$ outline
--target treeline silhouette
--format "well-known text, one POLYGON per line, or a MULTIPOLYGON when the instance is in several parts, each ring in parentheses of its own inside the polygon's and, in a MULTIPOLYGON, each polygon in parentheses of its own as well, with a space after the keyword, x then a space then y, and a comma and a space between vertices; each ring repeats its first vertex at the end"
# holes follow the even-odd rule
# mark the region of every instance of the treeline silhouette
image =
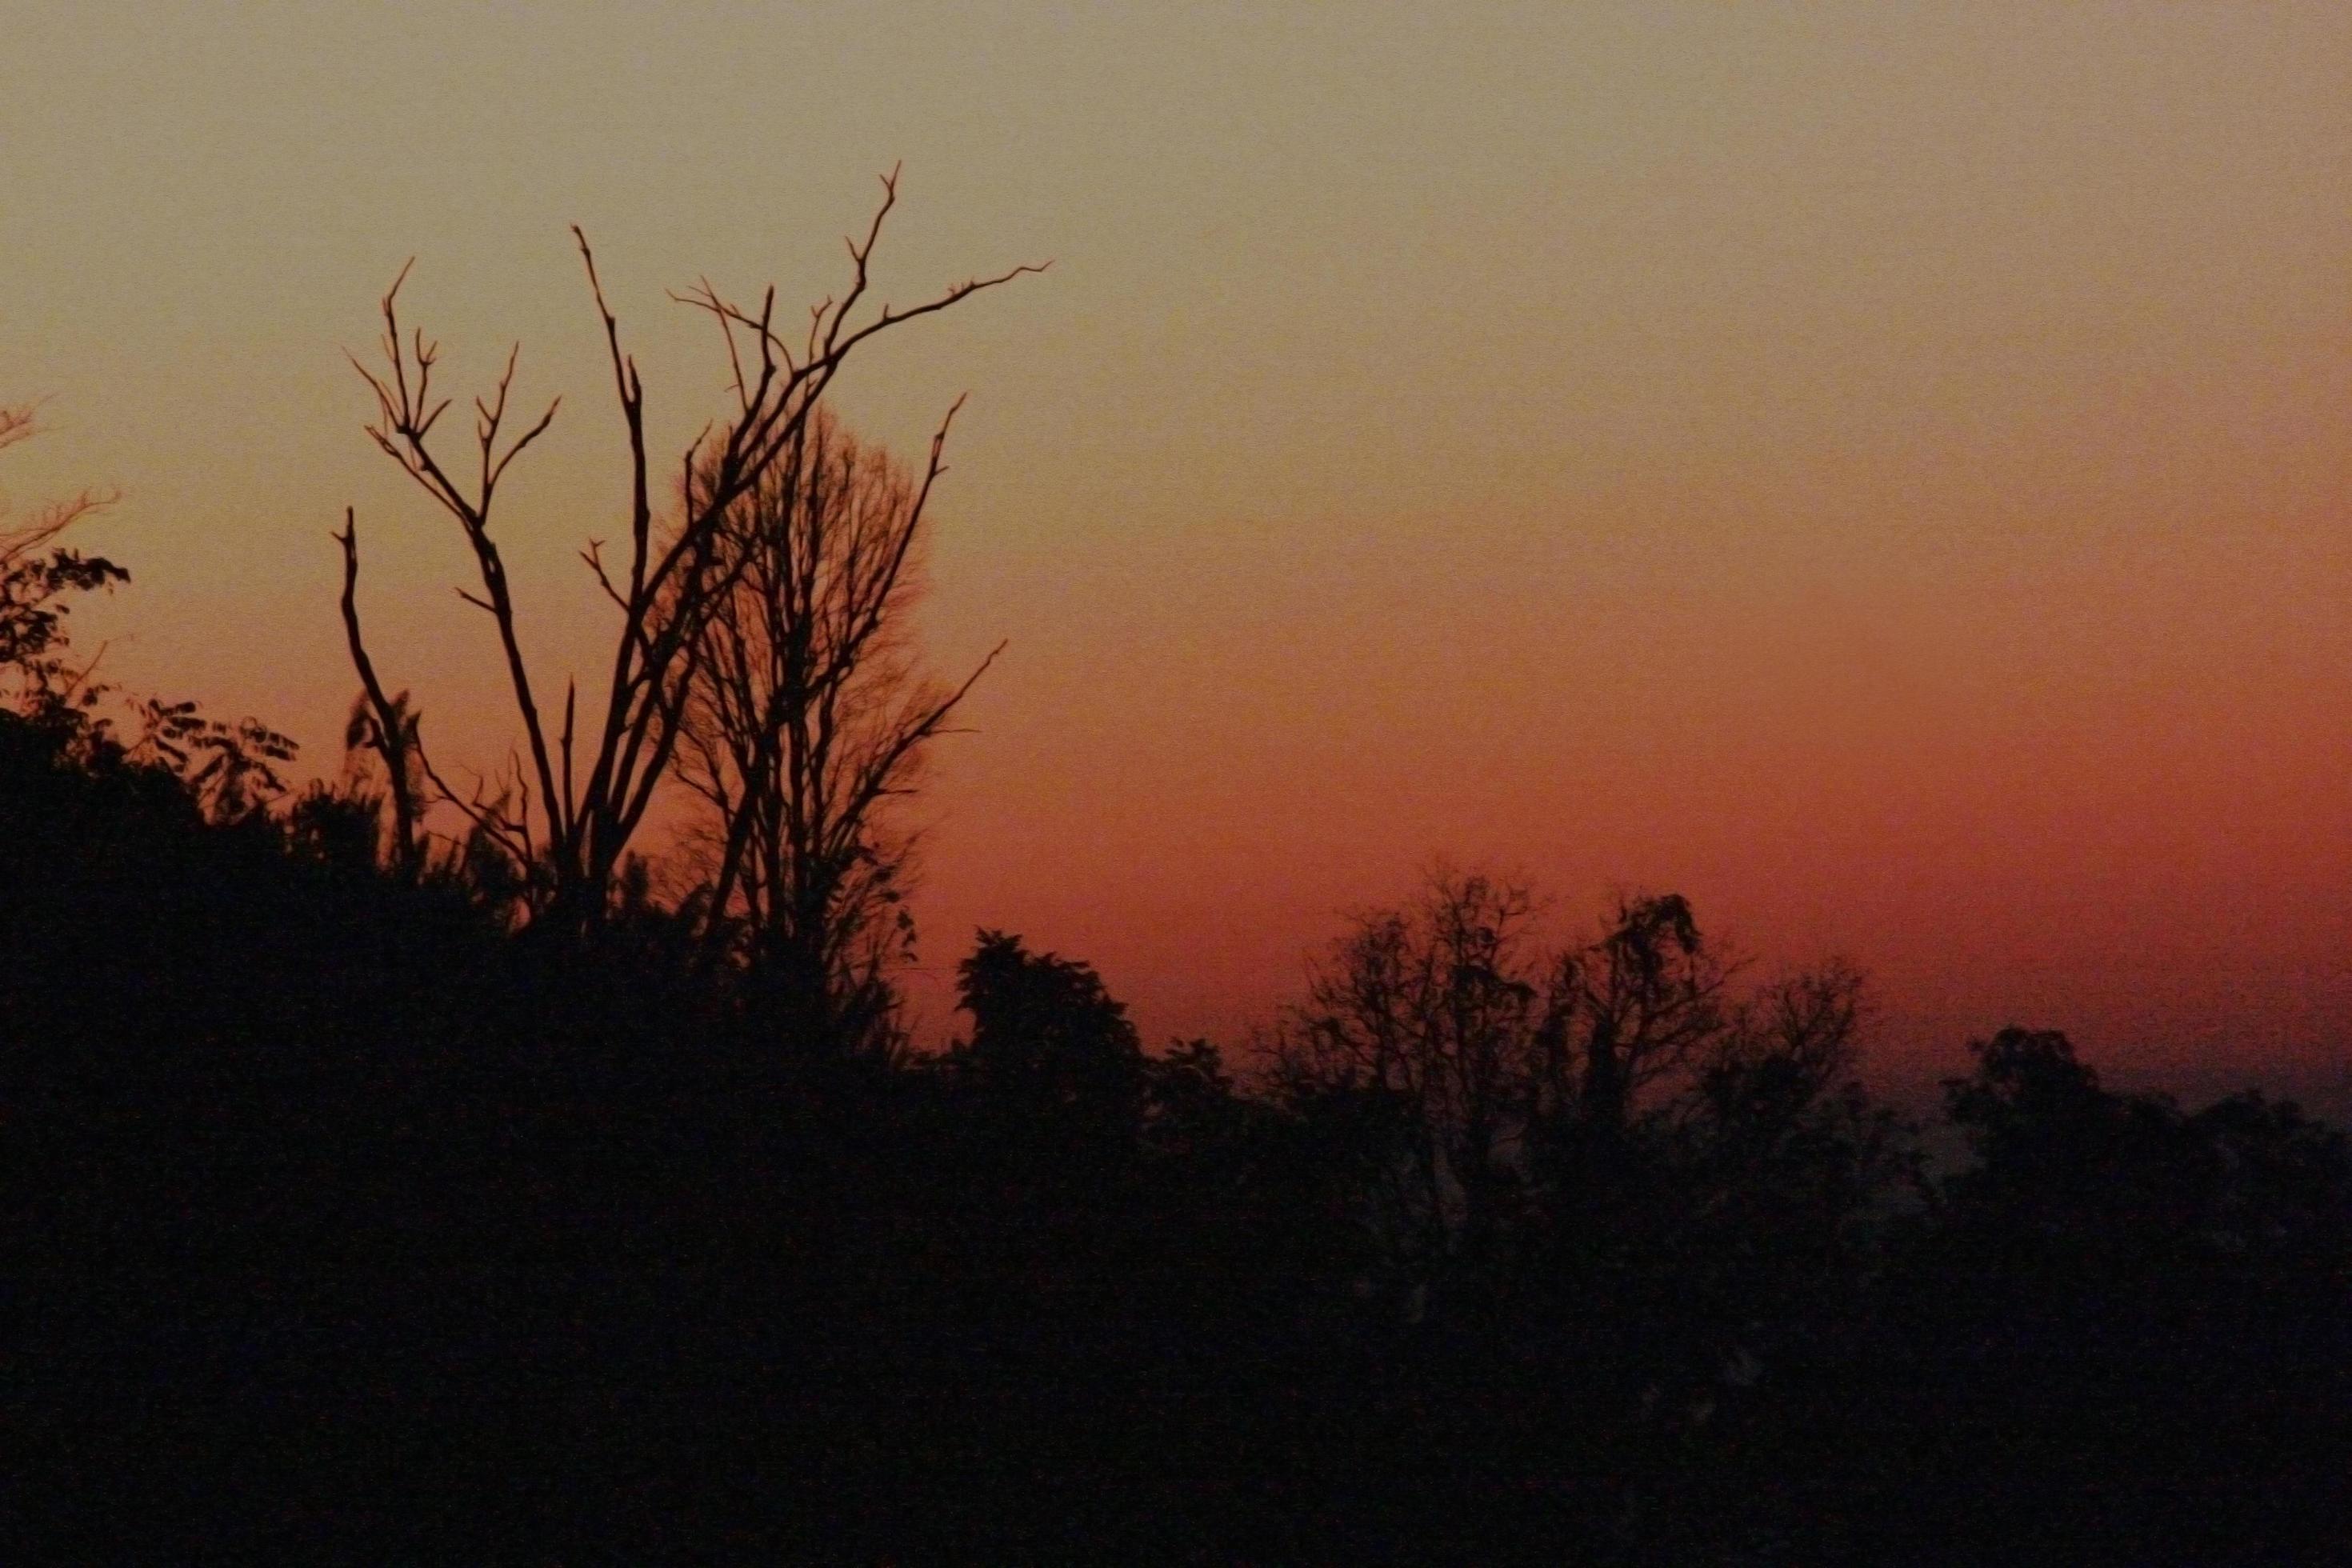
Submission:
POLYGON ((601 731, 531 693, 489 520, 503 445, 506 381, 480 405, 478 487, 451 481, 431 452, 430 343, 401 333, 390 295, 377 440, 454 517, 473 550, 532 753, 508 780, 459 795, 428 759, 418 707, 379 679, 361 629, 357 521, 345 520, 343 618, 360 686, 339 777, 291 788, 294 742, 265 724, 112 691, 68 648, 67 610, 126 574, 57 542, 88 496, 0 537, 0 1106, 5 1133, 11 1561, 2283 1562, 2342 1560, 2352 1430, 2352 1155, 2335 1130, 2253 1092, 2197 1110, 2105 1086, 2060 1034, 2011 1028, 1974 1045, 1940 1111, 1966 1158, 1935 1165, 1922 1128, 1862 1088, 1866 989, 1840 965, 1753 978, 1675 895, 1623 898, 1582 938, 1549 946, 1529 889, 1453 870, 1351 923, 1245 1058, 1195 1040, 1152 1052, 1090 965, 985 931, 959 966, 957 1039, 919 1051, 898 1005, 912 840, 889 815, 966 689, 925 679, 903 630, 940 443, 912 479, 835 426, 819 398, 848 344, 931 306, 849 326, 880 219, 853 252, 857 283, 792 353, 761 310, 697 297, 730 334, 740 413, 689 456, 667 531, 647 497, 635 372, 596 290, 639 466, 629 564, 589 563, 625 620, 601 731), (664 780, 700 812, 676 864, 656 867, 628 846, 664 780))
MULTIPOLYGON (((1586 1079, 1595 1029, 1466 951, 1496 936, 1497 892, 1474 879, 1440 881, 1428 909, 1371 921, 1351 942, 1404 958, 1387 971, 1348 951, 1297 1022, 1284 1071, 1245 1093, 1206 1044, 1150 1055, 1091 968, 987 932, 960 969, 963 1042, 936 1058, 840 1054, 778 1030, 759 991, 696 966, 672 910, 624 907, 593 946, 513 930, 460 867, 412 885, 380 863, 373 799, 314 788, 278 812, 207 803, 189 767, 0 713, 0 847, 19 1529, 92 1561, 179 1541, 240 1556, 577 1560, 745 1554, 871 1561, 1472 1559, 1534 1552, 1592 1561, 1983 1561, 2008 1551, 2116 1562, 2321 1560, 2342 1543, 2352 1169, 2334 1131, 2252 1094, 2188 1115, 2160 1098, 2109 1091, 2056 1035, 2010 1030, 1981 1045, 1946 1108, 1975 1157, 1929 1180, 1906 1129, 1852 1086, 1843 982, 1807 976, 1716 1016, 1682 1069, 1602 1110, 1586 1079), (1388 1073, 1317 1069, 1317 1047, 1370 1018, 1394 1024, 1388 1073), (1474 1131, 1457 1069, 1490 1045, 1534 1047, 1492 1075, 1504 1108, 1474 1131), (1582 1047, 1556 1103, 1523 1098, 1565 1043, 1582 1047), (1528 1021, 1524 1034, 1470 1017, 1480 997, 1528 1021), (1384 973, 1423 993, 1360 1005, 1384 973)), ((1709 984, 1687 910, 1649 900, 1571 957, 1598 996, 1654 973, 1647 1025, 1709 984)))

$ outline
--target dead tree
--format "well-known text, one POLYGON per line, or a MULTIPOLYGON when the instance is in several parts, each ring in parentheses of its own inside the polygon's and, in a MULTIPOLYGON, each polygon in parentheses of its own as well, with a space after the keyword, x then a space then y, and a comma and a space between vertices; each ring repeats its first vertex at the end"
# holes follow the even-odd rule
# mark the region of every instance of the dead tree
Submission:
POLYGON ((881 450, 859 443, 822 409, 806 420, 791 448, 725 514, 716 536, 715 576, 726 584, 702 614, 682 722, 678 774, 708 804, 718 852, 705 910, 704 954, 739 956, 794 1039, 855 1052, 887 1047, 895 1004, 887 972, 912 938, 900 901, 913 839, 887 811, 916 782, 926 752, 995 654, 952 688, 920 677, 908 635, 926 505, 938 477, 952 408, 934 437, 920 481, 913 481, 881 450))
MULTIPOLYGON (((752 310, 728 300, 707 281, 677 300, 708 312, 722 331, 732 375, 733 410, 690 445, 678 464, 679 510, 674 527, 656 532, 642 383, 604 295, 585 236, 573 229, 604 332, 630 453, 629 562, 616 584, 595 541, 582 552, 602 590, 621 615, 602 714, 582 733, 576 681, 567 681, 559 727, 550 723, 530 678, 493 517, 498 487, 517 458, 550 426, 556 405, 516 435, 506 425, 517 357, 512 353, 490 395, 475 400, 474 447, 465 465, 446 464, 430 437, 450 400, 435 396, 431 380, 438 346, 417 331, 404 338, 396 301, 405 268, 383 300, 384 368, 375 372, 353 360, 378 401, 369 435, 459 526, 476 561, 479 590, 458 593, 493 620, 527 757, 511 789, 494 799, 449 790, 412 730, 416 762, 439 797, 457 805, 518 869, 533 921, 583 931, 604 919, 616 869, 675 756, 710 616, 731 594, 743 563, 722 548, 727 519, 804 439, 807 424, 833 379, 854 351, 878 333, 1042 267, 1025 266, 960 284, 914 307, 859 314, 869 289, 869 261, 897 194, 895 169, 865 236, 846 241, 854 275, 845 294, 812 308, 805 333, 795 342, 778 329, 772 287, 752 310)), ((348 604, 357 573, 356 531, 348 517, 343 535, 348 604)), ((346 627, 366 685, 355 607, 346 627)))

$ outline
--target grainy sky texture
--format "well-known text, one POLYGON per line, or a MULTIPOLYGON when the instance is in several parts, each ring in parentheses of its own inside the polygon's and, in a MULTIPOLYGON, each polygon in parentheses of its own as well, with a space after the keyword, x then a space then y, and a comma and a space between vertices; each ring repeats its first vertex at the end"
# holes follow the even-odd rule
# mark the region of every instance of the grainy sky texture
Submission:
POLYGON ((2352 973, 2352 10, 2338 5, 1147 6, 393 5, 20 4, 0 31, 0 397, 46 396, 49 436, 10 460, 18 500, 102 481, 127 497, 89 538, 133 566, 136 586, 81 620, 120 680, 271 718, 329 769, 349 698, 328 529, 358 505, 378 663, 419 696, 443 756, 505 754, 489 627, 448 591, 467 576, 459 540, 360 435, 376 295, 411 254, 410 315, 443 341, 451 391, 478 389, 520 338, 522 398, 566 395, 552 435, 516 472, 502 528, 542 682, 590 668, 609 628, 574 551, 625 516, 621 428, 566 226, 589 229, 667 449, 722 409, 723 362, 706 321, 664 298, 698 279, 810 303, 837 286, 881 169, 907 166, 878 282, 896 301, 1022 259, 1055 268, 895 336, 843 383, 846 417, 910 457, 956 392, 973 392, 939 499, 927 631, 942 670, 1012 640, 935 772, 924 922, 930 1026, 945 1026, 938 983, 982 921, 1096 962, 1151 1034, 1239 1031, 1279 1003, 1344 909, 1402 895, 1433 853, 1525 869, 1580 923, 1612 885, 1685 889, 1707 921, 1769 961, 1845 952, 1879 977, 1889 1062, 1928 1071, 2008 1020, 2069 1027, 2093 1058, 2125 1069, 2345 1091, 2352 973))

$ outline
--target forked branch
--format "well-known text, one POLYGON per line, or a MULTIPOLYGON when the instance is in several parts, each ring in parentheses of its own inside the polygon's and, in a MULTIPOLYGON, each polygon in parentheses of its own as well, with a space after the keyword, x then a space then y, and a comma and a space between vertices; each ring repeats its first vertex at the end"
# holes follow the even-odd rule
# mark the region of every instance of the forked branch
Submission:
MULTIPOLYGON (((417 330, 404 335, 397 305, 406 264, 382 300, 383 366, 379 371, 353 361, 377 401, 370 438, 459 524, 475 559, 478 582, 458 594, 494 619, 529 758, 528 783, 518 777, 518 815, 435 785, 513 855, 528 880, 543 865, 550 910, 584 928, 601 920, 613 874, 677 753, 683 720, 712 615, 738 584, 747 563, 719 546, 726 518, 806 437, 808 424, 833 377, 857 345, 891 328, 1045 268, 1030 264, 961 283, 916 306, 854 319, 871 285, 871 260, 898 191, 895 168, 863 237, 846 241, 854 276, 844 295, 812 310, 808 340, 797 352, 774 330, 775 290, 765 289, 755 313, 726 299, 707 280, 677 300, 710 313, 722 331, 735 406, 730 418, 701 432, 680 458, 681 503, 677 527, 656 539, 642 376, 624 344, 585 233, 572 229, 603 335, 629 448, 629 558, 625 575, 593 542, 583 553, 604 596, 621 614, 601 718, 582 723, 576 685, 567 684, 561 734, 546 734, 518 635, 516 608, 492 524, 493 502, 509 468, 549 428, 561 399, 517 436, 505 434, 519 354, 511 351, 490 393, 474 399, 475 477, 462 485, 432 448, 431 436, 449 400, 433 391, 439 346, 417 330), (539 827, 530 826, 532 795, 545 805, 539 827)), ((937 476, 944 423, 923 486, 937 476)), ((356 542, 346 543, 347 578, 356 570, 356 542)), ((352 632, 355 665, 364 656, 352 632)))

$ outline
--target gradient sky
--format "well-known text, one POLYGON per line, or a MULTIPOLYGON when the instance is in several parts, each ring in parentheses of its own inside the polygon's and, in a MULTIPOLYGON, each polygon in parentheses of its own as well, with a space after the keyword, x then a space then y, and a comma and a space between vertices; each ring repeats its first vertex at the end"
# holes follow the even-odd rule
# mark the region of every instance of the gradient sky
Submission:
POLYGON ((883 168, 907 166, 878 283, 897 301, 1023 259, 1055 267, 884 342, 841 385, 852 423, 911 455, 955 393, 972 391, 939 499, 928 633, 944 670, 1012 640, 936 769, 920 995, 941 1026, 940 981, 982 921, 1096 962, 1150 1034, 1240 1034, 1285 998, 1344 910, 1402 895, 1434 853, 1525 870, 1579 923, 1612 886, 1682 889, 1711 925, 1769 962, 1844 952, 1878 977, 1888 1076, 1950 1068, 1965 1038, 2012 1020, 2067 1027, 2096 1062, 2200 1089, 2259 1077, 2328 1101, 2352 1092, 2352 7, 2315 5, 1157 6, 460 5, 33 5, 10 9, 0 58, 0 398, 46 395, 50 431, 5 472, 20 502, 99 481, 126 493, 88 539, 131 565, 137 584, 79 623, 119 680, 270 718, 329 768, 349 697, 329 529, 358 505, 376 661, 421 699, 439 758, 496 762, 509 739, 457 536, 360 435, 376 295, 412 253, 409 314, 443 341, 451 391, 474 391, 519 337, 521 398, 567 395, 556 428, 510 480, 502 531, 542 683, 587 668, 610 629, 573 551, 625 515, 621 429, 566 225, 587 226, 668 448, 720 409, 724 366, 704 321, 663 296, 698 279, 810 303, 835 289, 883 168))

